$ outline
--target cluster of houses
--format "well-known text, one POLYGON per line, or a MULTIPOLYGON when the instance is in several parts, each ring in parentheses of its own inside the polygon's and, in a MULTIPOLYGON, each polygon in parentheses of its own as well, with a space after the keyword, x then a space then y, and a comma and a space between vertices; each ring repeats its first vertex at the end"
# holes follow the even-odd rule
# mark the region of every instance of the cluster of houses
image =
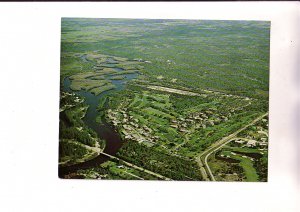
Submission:
POLYGON ((140 143, 142 142, 150 146, 154 146, 155 142, 159 137, 152 134, 153 130, 145 125, 143 125, 143 126, 139 124, 139 120, 130 115, 127 114, 127 109, 121 109, 114 111, 113 112, 111 109, 107 110, 107 117, 110 122, 117 128, 118 128, 124 138, 127 139, 136 141, 140 143))
MULTIPOLYGON (((171 122, 170 126, 176 129, 180 132, 189 132, 189 130, 187 130, 193 126, 197 129, 201 128, 205 128, 209 126, 213 126, 229 119, 228 118, 227 116, 217 114, 215 109, 207 109, 207 110, 199 112, 192 113, 190 114, 185 118, 180 117, 176 120, 171 120, 171 122)), ((231 114, 229 114, 230 118, 231 114)))
MULTIPOLYGON (((114 110, 108 109, 106 115, 111 124, 118 129, 122 136, 126 139, 134 140, 140 143, 143 142, 151 146, 155 144, 155 141, 160 137, 153 135, 154 130, 147 126, 140 123, 139 124, 139 120, 128 114, 127 108, 122 108, 112 111, 114 110)), ((170 127, 171 127, 182 133, 190 133, 190 128, 194 127, 196 129, 205 128, 209 126, 213 126, 223 121, 227 121, 228 117, 216 113, 216 109, 211 108, 206 110, 195 112, 190 114, 184 118, 182 116, 175 119, 170 119, 170 127)), ((231 114, 228 115, 231 116, 231 114)))
MULTIPOLYGON (((267 150, 268 146, 268 130, 261 126, 257 126, 257 128, 255 132, 248 133, 247 136, 240 138, 236 138, 231 141, 234 142, 240 145, 243 147, 253 148, 261 150, 267 150)), ((225 158, 231 158, 230 155, 225 155, 221 154, 220 157, 225 158)), ((244 155, 241 157, 248 158, 253 161, 254 161, 254 159, 250 157, 244 155)), ((233 152, 229 153, 232 155, 236 155, 237 154, 233 152)), ((263 122, 267 122, 267 120, 263 120, 263 122)), ((263 154, 263 152, 260 153, 263 154)))
POLYGON ((262 138, 262 140, 256 140, 248 138, 241 138, 234 140, 235 142, 236 143, 244 145, 241 147, 254 147, 267 148, 268 145, 267 138, 262 138))
MULTIPOLYGON (((155 144, 159 137, 154 135, 155 130, 145 125, 140 123, 140 121, 128 113, 127 108, 121 108, 114 110, 109 109, 106 115, 110 123, 115 126, 124 138, 136 141, 140 143, 144 143, 151 146, 155 144)), ((182 116, 176 118, 170 119, 170 124, 169 126, 184 134, 186 133, 190 133, 191 128, 198 129, 210 127, 220 124, 222 122, 226 122, 231 117, 235 110, 233 108, 225 114, 218 113, 217 109, 213 108, 208 108, 203 110, 194 112, 186 115, 186 117, 182 116)), ((236 140, 235 142, 239 142, 248 147, 260 146, 261 148, 267 147, 267 132, 262 128, 258 128, 257 134, 261 135, 258 142, 256 138, 251 138, 236 140)))
POLYGON ((264 119, 262 121, 263 125, 262 123, 263 126, 260 125, 256 126, 256 130, 254 131, 249 132, 246 136, 242 138, 238 138, 234 140, 234 142, 244 146, 247 147, 253 148, 258 147, 261 149, 267 149, 268 147, 268 126, 267 121, 268 120, 264 119))

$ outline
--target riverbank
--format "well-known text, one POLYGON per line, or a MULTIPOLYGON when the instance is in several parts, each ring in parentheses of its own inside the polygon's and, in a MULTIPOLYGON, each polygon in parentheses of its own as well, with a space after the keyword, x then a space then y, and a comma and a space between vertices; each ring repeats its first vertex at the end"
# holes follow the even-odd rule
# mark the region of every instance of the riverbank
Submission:
MULTIPOLYGON (((117 61, 110 58, 106 65, 109 63, 114 66, 114 73, 118 75, 118 79, 112 78, 110 71, 109 73, 101 71, 90 73, 79 73, 70 77, 65 77, 62 82, 62 87, 63 91, 75 94, 84 99, 84 104, 88 106, 83 117, 82 115, 82 123, 87 127, 91 129, 99 139, 105 142, 105 146, 102 150, 83 144, 79 146, 83 148, 88 152, 80 153, 81 157, 76 159, 71 163, 59 163, 59 176, 64 178, 64 175, 74 172, 81 169, 84 169, 96 166, 108 160, 108 158, 99 153, 103 152, 110 155, 115 155, 119 149, 123 144, 122 138, 120 136, 116 131, 113 126, 107 123, 104 116, 99 116, 99 111, 103 106, 102 113, 103 113, 107 104, 107 96, 116 91, 119 91, 125 88, 126 82, 133 79, 138 76, 138 71, 127 71, 123 68, 116 67, 117 61), (98 78, 93 80, 95 76, 104 78, 113 88, 96 93, 91 90, 87 87, 83 89, 74 89, 74 80, 86 80, 98 82, 98 78), (105 98, 105 103, 103 102, 105 98)), ((84 57, 84 63, 91 62, 84 57)), ((77 141, 72 141, 72 145, 77 141)), ((83 86, 82 81, 79 85, 83 86)))

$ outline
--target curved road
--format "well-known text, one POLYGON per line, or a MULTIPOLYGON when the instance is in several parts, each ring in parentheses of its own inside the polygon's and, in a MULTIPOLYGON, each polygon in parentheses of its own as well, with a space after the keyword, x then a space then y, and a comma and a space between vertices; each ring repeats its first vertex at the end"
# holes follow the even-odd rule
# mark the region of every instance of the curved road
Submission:
POLYGON ((211 180, 214 181, 215 181, 215 179, 209 166, 207 162, 208 158, 212 153, 221 148, 228 143, 234 138, 238 135, 237 134, 244 130, 250 126, 255 124, 257 122, 262 119, 269 114, 267 113, 266 113, 262 115, 253 120, 252 122, 248 124, 231 134, 227 136, 216 142, 212 145, 206 150, 199 155, 196 159, 200 168, 200 169, 203 179, 208 180, 210 179, 207 176, 209 174, 211 180))

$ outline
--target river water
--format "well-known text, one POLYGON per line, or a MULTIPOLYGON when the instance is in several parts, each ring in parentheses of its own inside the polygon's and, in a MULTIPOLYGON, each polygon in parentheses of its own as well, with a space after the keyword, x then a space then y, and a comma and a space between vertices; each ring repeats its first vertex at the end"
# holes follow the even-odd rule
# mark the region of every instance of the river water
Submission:
MULTIPOLYGON (((96 122, 96 116, 98 115, 97 108, 100 99, 107 95, 120 90, 124 89, 127 81, 136 78, 138 74, 134 73, 132 74, 124 74, 125 78, 121 80, 111 80, 116 87, 115 89, 106 91, 97 96, 89 92, 81 90, 82 91, 76 91, 75 93, 85 98, 85 102, 89 107, 83 120, 85 124, 96 132, 99 138, 105 140, 106 144, 104 152, 111 155, 115 155, 120 147, 122 146, 123 142, 119 134, 115 131, 113 127, 104 120, 103 119, 101 124, 96 122)), ((84 169, 94 167, 108 160, 108 157, 101 154, 100 155, 91 160, 81 163, 69 166, 63 167, 59 166, 59 177, 63 178, 66 174, 74 172, 80 169, 84 169)), ((66 92, 74 92, 70 88, 71 81, 67 76, 63 82, 63 90, 66 92)), ((119 68, 115 68, 118 72, 123 70, 119 68)))

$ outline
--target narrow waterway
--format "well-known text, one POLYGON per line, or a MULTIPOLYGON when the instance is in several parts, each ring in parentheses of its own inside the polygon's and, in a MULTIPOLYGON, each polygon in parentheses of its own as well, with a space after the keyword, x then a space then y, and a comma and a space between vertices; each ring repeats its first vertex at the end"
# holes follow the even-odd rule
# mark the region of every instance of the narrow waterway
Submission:
MULTIPOLYGON (((107 95, 120 90, 124 89, 127 81, 136 78, 138 74, 134 73, 135 74, 124 74, 125 78, 121 80, 110 80, 115 85, 116 89, 106 91, 97 96, 89 92, 81 90, 82 91, 76 91, 75 93, 85 98, 85 102, 89 107, 83 120, 85 124, 96 132, 99 138, 105 140, 106 144, 104 152, 110 155, 115 155, 120 147, 122 146, 123 142, 118 133, 114 130, 112 126, 108 124, 105 120, 102 120, 102 123, 100 124, 96 122, 96 116, 98 115, 97 108, 100 99, 107 95)), ((66 174, 74 172, 80 169, 84 169, 94 167, 108 160, 109 158, 103 155, 100 155, 95 158, 91 160, 81 163, 69 166, 63 167, 59 166, 59 177, 63 178, 66 174)), ((63 90, 66 92, 74 92, 70 88, 71 81, 67 76, 63 82, 63 90)), ((116 68, 117 71, 122 71, 122 69, 116 68)))

